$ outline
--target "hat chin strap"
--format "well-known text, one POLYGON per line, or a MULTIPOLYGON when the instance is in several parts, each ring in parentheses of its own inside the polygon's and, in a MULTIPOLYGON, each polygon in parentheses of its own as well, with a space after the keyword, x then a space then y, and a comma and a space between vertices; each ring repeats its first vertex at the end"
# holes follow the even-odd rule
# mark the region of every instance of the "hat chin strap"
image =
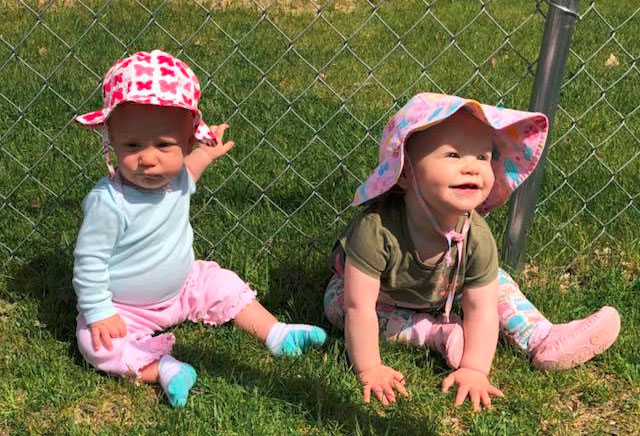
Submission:
POLYGON ((102 151, 105 163, 107 167, 109 174, 109 178, 113 179, 115 175, 115 171, 111 161, 110 154, 110 141, 108 133, 108 129, 106 125, 102 129, 102 151))
POLYGON ((451 253, 452 249, 452 243, 456 243, 457 253, 457 261, 455 274, 452 282, 448 286, 447 296, 444 313, 444 318, 446 322, 450 322, 450 314, 452 307, 454 298, 458 283, 458 279, 462 260, 463 242, 468 233, 470 225, 470 219, 467 217, 463 226, 462 232, 458 232, 453 229, 447 232, 442 231, 435 217, 427 205, 419 188, 412 165, 408 156, 406 156, 406 163, 410 173, 410 182, 419 204, 435 230, 445 238, 447 242, 447 249, 445 253, 444 260, 446 266, 450 267, 452 263, 451 253))

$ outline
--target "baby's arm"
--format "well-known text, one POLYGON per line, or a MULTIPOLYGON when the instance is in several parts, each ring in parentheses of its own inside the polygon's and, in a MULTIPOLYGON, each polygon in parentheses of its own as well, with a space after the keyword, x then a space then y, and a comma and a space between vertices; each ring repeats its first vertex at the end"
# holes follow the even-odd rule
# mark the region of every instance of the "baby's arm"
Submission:
POLYGON ((405 396, 409 396, 404 387, 405 382, 403 374, 389 367, 382 365, 379 350, 379 331, 376 305, 380 284, 379 279, 367 275, 355 267, 347 256, 345 264, 345 339, 349 356, 363 388, 364 401, 369 403, 372 391, 383 405, 395 402, 395 389, 405 396))
POLYGON ((444 379, 442 386, 445 393, 452 385, 457 384, 458 388, 455 404, 460 406, 468 395, 476 411, 480 409, 480 402, 488 409, 491 405, 490 395, 503 396, 502 392, 490 384, 487 378, 495 352, 498 336, 498 315, 497 311, 498 299, 497 293, 498 289, 497 278, 487 284, 476 288, 463 290, 462 307, 464 315, 463 327, 465 342, 463 357, 459 369, 444 379))
POLYGON ((109 289, 109 273, 108 266, 113 248, 119 236, 123 224, 116 207, 101 194, 106 192, 104 188, 92 191, 85 199, 83 203, 84 220, 79 232, 74 252, 73 285, 76 293, 78 309, 91 331, 92 343, 96 352, 103 344, 108 350, 112 349, 111 337, 124 337, 126 333, 126 326, 116 311, 112 301, 112 295, 109 289))
POLYGON ((462 298, 462 308, 464 316, 463 326, 465 341, 464 352, 460 366, 479 371, 485 374, 489 373, 496 348, 498 337, 498 283, 496 278, 486 285, 471 289, 465 289, 462 298))
POLYGON ((218 141, 217 145, 213 147, 205 146, 200 146, 194 149, 189 155, 185 157, 185 164, 194 182, 197 182, 206 169, 214 160, 228 152, 234 145, 234 141, 229 141, 225 143, 221 142, 225 131, 229 126, 228 124, 222 124, 209 127, 214 133, 218 141))

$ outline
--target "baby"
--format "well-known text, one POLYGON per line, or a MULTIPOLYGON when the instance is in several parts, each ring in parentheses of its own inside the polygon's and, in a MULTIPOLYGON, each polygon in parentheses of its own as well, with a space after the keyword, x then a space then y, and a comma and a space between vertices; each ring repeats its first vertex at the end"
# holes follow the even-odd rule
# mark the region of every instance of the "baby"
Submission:
POLYGON ((334 247, 330 260, 334 274, 328 285, 324 300, 325 313, 332 324, 344 330, 348 353, 363 388, 364 400, 369 402, 372 391, 382 404, 394 403, 397 392, 407 395, 403 374, 382 364, 378 346, 378 332, 386 339, 428 347, 443 354, 448 365, 456 370, 443 381, 443 391, 457 385, 456 405, 462 404, 468 395, 475 410, 491 406, 491 395, 503 395, 488 379, 500 329, 513 344, 528 352, 535 367, 543 369, 564 369, 583 363, 608 348, 616 339, 621 324, 616 309, 605 307, 588 318, 567 324, 553 325, 525 298, 514 281, 499 268, 496 244, 489 228, 481 215, 501 206, 511 194, 534 170, 544 147, 548 130, 547 118, 542 114, 498 108, 455 96, 423 93, 415 96, 388 122, 380 142, 379 165, 355 194, 354 205, 367 204, 366 208, 352 220, 334 247), (454 300, 461 296, 463 321, 450 314, 454 300))
POLYGON ((74 253, 73 285, 77 296, 77 338, 80 351, 88 362, 99 370, 152 383, 160 383, 172 406, 184 406, 196 378, 194 367, 171 357, 174 334, 154 334, 186 320, 218 325, 233 319, 237 326, 263 340, 273 355, 299 355, 310 347, 319 347, 325 342, 326 334, 320 327, 281 323, 256 300, 256 293, 233 272, 222 268, 216 262, 195 260, 192 246, 193 232, 189 219, 190 196, 194 193, 196 183, 210 163, 230 150, 234 143, 221 141, 228 124, 207 127, 198 108, 200 89, 197 77, 185 63, 160 50, 141 52, 116 62, 107 72, 103 82, 103 109, 74 118, 84 128, 101 128, 103 133, 103 151, 110 177, 99 180, 83 201, 84 220, 80 229, 74 253), (109 157, 110 144, 117 155, 118 168, 114 170, 109 157))

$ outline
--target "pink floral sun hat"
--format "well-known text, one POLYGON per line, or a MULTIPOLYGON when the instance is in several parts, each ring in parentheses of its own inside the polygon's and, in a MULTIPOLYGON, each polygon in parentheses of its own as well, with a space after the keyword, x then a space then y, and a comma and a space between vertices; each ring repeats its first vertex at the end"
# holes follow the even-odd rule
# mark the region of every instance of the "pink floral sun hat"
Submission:
POLYGON ((197 76, 184 62, 161 50, 154 50, 150 52, 140 52, 119 60, 109 69, 104 78, 102 87, 103 107, 99 110, 76 116, 74 120, 86 129, 103 128, 103 152, 111 177, 114 171, 109 158, 109 141, 106 126, 107 120, 116 106, 127 101, 141 104, 176 107, 190 110, 193 115, 194 136, 200 142, 211 147, 217 145, 217 138, 202 119, 202 114, 198 107, 200 96, 200 86, 197 76))
POLYGON ((432 93, 420 93, 411 98, 388 122, 383 132, 379 147, 379 164, 369 177, 357 190, 352 205, 357 206, 390 190, 397 182, 403 169, 405 140, 414 132, 423 130, 443 121, 458 111, 464 108, 495 131, 492 165, 496 181, 487 199, 477 208, 478 212, 484 214, 504 204, 511 194, 534 170, 542 153, 548 133, 548 120, 544 114, 501 108, 482 104, 476 101, 455 96, 432 93))

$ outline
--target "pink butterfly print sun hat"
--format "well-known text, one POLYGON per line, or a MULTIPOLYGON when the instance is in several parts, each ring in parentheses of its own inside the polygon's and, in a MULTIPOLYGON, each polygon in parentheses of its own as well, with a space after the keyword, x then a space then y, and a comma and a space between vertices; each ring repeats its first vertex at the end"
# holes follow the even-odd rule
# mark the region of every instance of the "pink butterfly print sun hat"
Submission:
POLYGON ((541 156, 548 133, 548 120, 544 114, 507 109, 483 104, 476 101, 455 96, 432 93, 420 93, 411 98, 388 122, 383 132, 379 145, 379 164, 370 176, 357 190, 352 205, 357 206, 390 190, 397 182, 403 170, 405 141, 414 132, 423 130, 443 121, 460 110, 466 110, 495 130, 492 160, 495 183, 488 197, 477 209, 479 213, 484 214, 503 205, 516 188, 533 172, 541 156))
POLYGON ((196 140, 209 146, 216 146, 217 138, 202 119, 202 114, 198 107, 200 96, 200 86, 197 76, 184 62, 161 50, 154 50, 150 52, 140 52, 119 60, 109 69, 104 78, 102 86, 103 107, 99 110, 76 116, 74 120, 86 129, 104 128, 103 152, 111 175, 113 175, 113 168, 110 163, 108 149, 109 144, 105 126, 110 114, 116 106, 127 101, 141 104, 176 107, 190 110, 193 115, 194 135, 196 140))

